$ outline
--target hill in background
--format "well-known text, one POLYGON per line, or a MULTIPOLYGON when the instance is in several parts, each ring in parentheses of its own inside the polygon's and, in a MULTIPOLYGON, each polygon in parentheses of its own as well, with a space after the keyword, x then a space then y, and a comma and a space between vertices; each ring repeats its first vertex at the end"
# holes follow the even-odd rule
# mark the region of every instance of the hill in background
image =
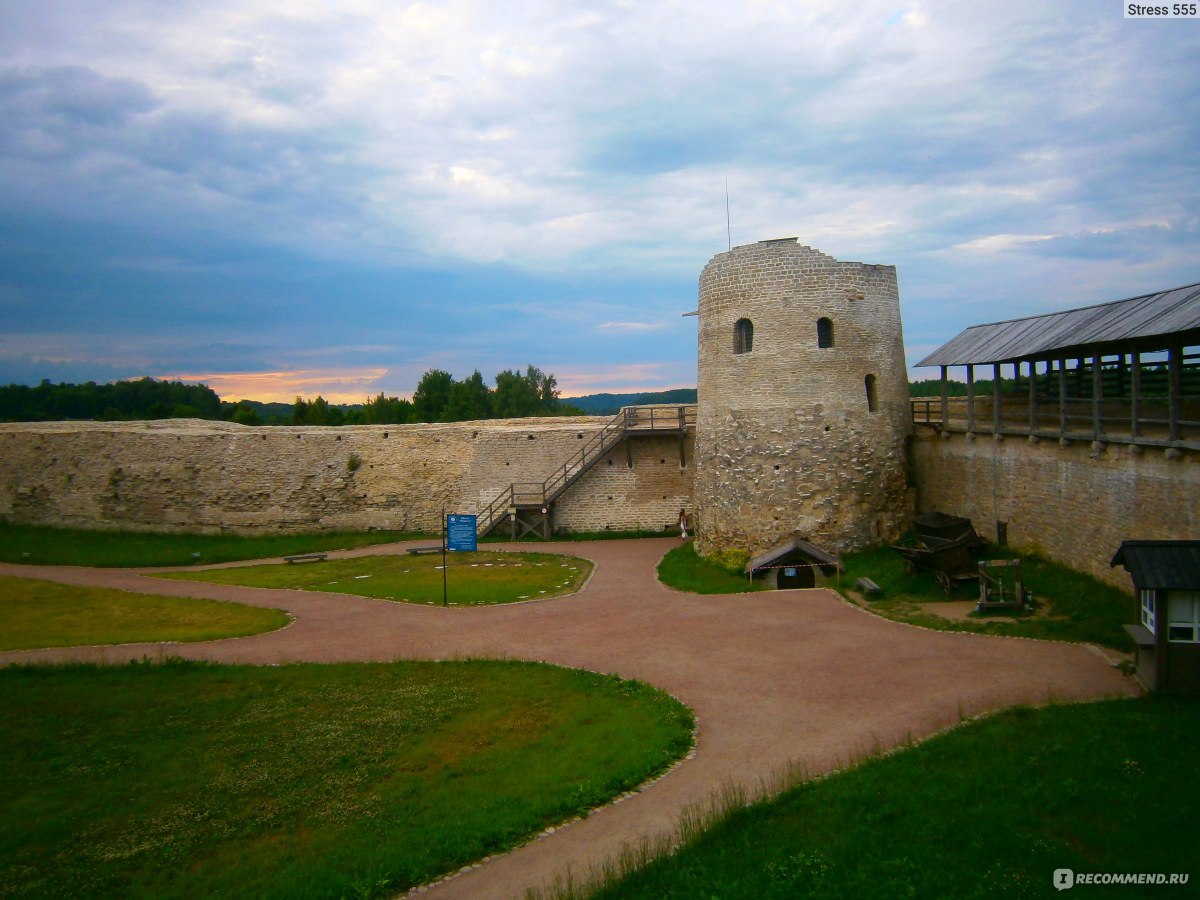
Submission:
POLYGON ((620 394, 614 393, 603 393, 574 397, 562 397, 563 403, 577 408, 589 415, 615 415, 624 406, 655 404, 693 404, 697 402, 697 391, 694 387, 664 391, 620 394))

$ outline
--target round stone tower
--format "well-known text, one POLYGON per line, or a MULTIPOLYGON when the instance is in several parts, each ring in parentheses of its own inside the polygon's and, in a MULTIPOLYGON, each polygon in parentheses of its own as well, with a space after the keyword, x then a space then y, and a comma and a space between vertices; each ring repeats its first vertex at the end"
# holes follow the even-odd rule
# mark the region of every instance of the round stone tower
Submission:
POLYGON ((905 448, 911 422, 895 267, 839 261, 790 238, 737 247, 714 257, 700 275, 695 500, 698 551, 704 555, 729 548, 758 553, 796 535, 831 552, 849 550, 900 537, 911 519, 912 499, 906 483, 905 448))

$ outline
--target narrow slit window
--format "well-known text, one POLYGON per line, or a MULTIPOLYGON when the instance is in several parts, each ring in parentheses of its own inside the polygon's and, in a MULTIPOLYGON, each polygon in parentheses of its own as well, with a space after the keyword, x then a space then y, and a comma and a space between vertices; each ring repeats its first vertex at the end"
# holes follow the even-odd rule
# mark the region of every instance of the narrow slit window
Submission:
POLYGON ((867 374, 864 380, 868 412, 874 412, 877 410, 876 379, 873 374, 867 374))
POLYGON ((834 333, 832 320, 826 317, 823 317, 817 320, 817 331, 818 347, 822 349, 831 348, 834 346, 834 333))
POLYGON ((751 352, 753 345, 753 323, 749 320, 744 318, 738 320, 735 325, 734 336, 734 354, 742 354, 751 352))

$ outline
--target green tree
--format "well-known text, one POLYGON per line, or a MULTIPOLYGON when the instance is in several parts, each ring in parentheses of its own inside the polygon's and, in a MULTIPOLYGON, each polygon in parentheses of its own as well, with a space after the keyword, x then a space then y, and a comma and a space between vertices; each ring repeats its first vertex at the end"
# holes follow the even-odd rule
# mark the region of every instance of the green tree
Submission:
POLYGON ((414 418, 413 405, 410 401, 395 397, 386 397, 381 391, 376 397, 369 399, 363 404, 362 421, 367 424, 402 424, 412 422, 414 418))
POLYGON ((446 408, 440 420, 449 422, 485 419, 491 415, 492 398, 490 390, 485 383, 480 372, 476 369, 469 378, 460 382, 456 381, 452 384, 446 408))
POLYGON ((453 382, 452 376, 447 372, 432 368, 424 374, 418 384, 413 396, 413 403, 416 420, 420 422, 435 422, 442 421, 442 415, 448 403, 453 382))

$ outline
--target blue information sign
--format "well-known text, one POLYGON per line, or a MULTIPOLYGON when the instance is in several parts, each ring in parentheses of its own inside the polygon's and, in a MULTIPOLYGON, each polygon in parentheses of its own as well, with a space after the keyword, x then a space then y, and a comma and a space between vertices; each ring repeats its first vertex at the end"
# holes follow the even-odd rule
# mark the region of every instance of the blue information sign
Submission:
POLYGON ((447 550, 452 551, 477 551, 477 516, 473 514, 449 514, 447 518, 447 550))

